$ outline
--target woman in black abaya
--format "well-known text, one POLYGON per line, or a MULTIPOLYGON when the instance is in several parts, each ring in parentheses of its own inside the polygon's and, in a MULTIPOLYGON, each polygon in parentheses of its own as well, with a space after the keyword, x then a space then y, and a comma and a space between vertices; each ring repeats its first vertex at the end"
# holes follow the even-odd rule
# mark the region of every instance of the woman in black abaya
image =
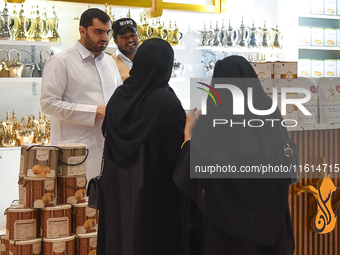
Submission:
POLYGON ((173 173, 180 155, 180 148, 184 138, 185 113, 178 98, 168 84, 171 74, 174 56, 171 46, 162 39, 150 39, 140 46, 134 58, 133 67, 130 72, 130 77, 125 80, 123 85, 116 89, 107 106, 106 113, 102 129, 105 136, 105 151, 103 175, 100 179, 100 194, 99 209, 100 213, 98 235, 97 254, 104 255, 180 255, 184 253, 182 210, 183 200, 182 193, 174 183, 172 179, 173 173))
MULTIPOLYGON (((247 88, 251 87, 253 91, 253 104, 255 109, 262 110, 270 109, 273 101, 265 94, 254 70, 247 60, 238 56, 231 56, 217 62, 215 68, 212 83, 213 88, 216 84, 232 84, 240 88, 245 96, 244 115, 233 115, 233 99, 229 89, 221 89, 217 90, 223 104, 217 106, 209 97, 207 101, 207 115, 202 115, 193 131, 192 140, 185 143, 179 163, 174 176, 175 183, 195 201, 203 217, 203 244, 202 255, 292 255, 295 249, 294 238, 288 203, 288 193, 289 185, 297 181, 296 175, 290 174, 276 178, 251 178, 257 176, 244 174, 245 178, 233 177, 226 173, 223 179, 219 178, 204 179, 204 173, 202 179, 196 179, 190 178, 188 168, 205 165, 234 166, 238 169, 242 166, 258 166, 262 165, 281 166, 289 166, 293 157, 298 162, 296 146, 291 140, 285 127, 281 125, 282 117, 278 109, 268 116, 258 116, 250 112, 247 105, 247 88), (263 120, 268 119, 277 119, 273 128, 270 122, 261 127, 248 127, 247 122, 251 119, 263 120), (213 119, 225 119, 240 123, 245 119, 247 125, 222 125, 212 128, 213 119), (285 155, 284 148, 290 147, 289 154, 290 158, 285 155), (214 78, 228 78, 228 80, 218 80, 214 78)), ((260 125, 258 121, 252 125, 260 125)))

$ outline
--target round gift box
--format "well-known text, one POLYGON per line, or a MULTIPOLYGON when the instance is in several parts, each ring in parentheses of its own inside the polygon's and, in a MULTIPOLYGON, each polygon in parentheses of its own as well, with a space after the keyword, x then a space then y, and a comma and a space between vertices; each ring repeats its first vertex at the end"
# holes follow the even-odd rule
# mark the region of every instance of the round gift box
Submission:
POLYGON ((60 176, 62 177, 57 177, 58 189, 58 203, 61 204, 69 203, 71 204, 82 203, 86 202, 86 185, 87 181, 85 176, 80 176, 66 177, 60 176))
POLYGON ((33 208, 42 208, 46 207, 55 206, 56 202, 56 178, 45 178, 25 177, 24 180, 23 190, 24 194, 24 203, 26 207, 33 208))
MULTIPOLYGON (((43 254, 46 255, 73 255, 75 254, 75 240, 75 236, 68 236, 70 237, 58 238, 43 238, 43 254)), ((76 253, 80 255, 84 253, 76 253)))
POLYGON ((8 208, 6 211, 6 236, 8 236, 9 240, 25 240, 36 239, 38 236, 38 210, 30 208, 8 208))
POLYGON ((83 234, 88 233, 97 232, 98 226, 99 213, 98 210, 88 207, 88 203, 82 203, 78 204, 73 204, 74 209, 73 220, 73 233, 79 234, 83 234))
POLYGON ((22 169, 24 175, 28 177, 46 178, 47 177, 52 178, 56 177, 56 173, 58 165, 59 152, 58 148, 51 146, 45 146, 34 144, 36 145, 28 144, 22 144, 21 147, 21 152, 20 169, 22 169))
POLYGON ((24 193, 23 189, 24 190, 23 186, 24 184, 24 176, 23 174, 19 174, 18 182, 19 194, 18 192, 19 196, 19 204, 24 204, 25 202, 24 193))
POLYGON ((2 235, 1 237, 0 235, 0 255, 8 255, 9 253, 9 241, 7 237, 7 236, 2 235))
POLYGON ((77 254, 96 255, 97 241, 97 233, 91 233, 87 234, 78 234, 77 237, 77 245, 76 250, 77 248, 77 254))
POLYGON ((78 143, 70 143, 68 144, 58 144, 57 147, 58 147, 60 151, 59 155, 58 176, 62 176, 66 177, 73 176, 79 176, 86 175, 86 160, 88 153, 86 146, 86 144, 78 143))
POLYGON ((9 254, 14 255, 41 255, 42 241, 41 237, 36 239, 24 241, 18 241, 10 240, 9 243, 9 254))
POLYGON ((47 207, 41 209, 40 221, 41 237, 46 238, 60 238, 69 236, 71 233, 72 220, 71 211, 71 205, 67 204, 63 205, 58 205, 54 207, 47 207))

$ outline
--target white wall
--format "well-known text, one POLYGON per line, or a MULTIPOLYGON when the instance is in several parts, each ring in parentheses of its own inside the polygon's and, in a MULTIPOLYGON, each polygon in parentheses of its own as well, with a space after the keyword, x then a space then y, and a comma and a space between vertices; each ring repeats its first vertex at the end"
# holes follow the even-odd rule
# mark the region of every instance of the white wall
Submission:
MULTIPOLYGON (((257 27, 262 27, 265 20, 268 28, 274 27, 277 21, 284 34, 284 44, 286 48, 285 54, 282 57, 287 54, 288 58, 283 58, 286 60, 295 60, 297 59, 293 53, 297 51, 295 44, 290 41, 290 33, 294 30, 293 25, 297 24, 288 12, 292 5, 287 3, 287 1, 255 0, 241 0, 235 1, 227 0, 226 5, 226 13, 220 14, 212 14, 189 12, 184 12, 165 10, 161 19, 165 21, 165 26, 168 26, 170 18, 173 24, 176 19, 177 25, 184 35, 180 45, 186 45, 186 51, 181 50, 175 51, 175 58, 184 64, 185 68, 183 75, 187 79, 186 83, 172 83, 171 85, 174 89, 186 108, 188 107, 189 91, 189 77, 203 77, 204 75, 201 63, 202 56, 202 52, 194 49, 199 45, 200 37, 198 30, 203 28, 204 20, 208 27, 211 20, 214 28, 218 19, 220 27, 223 18, 226 27, 230 18, 232 26, 236 27, 240 25, 242 16, 243 16, 245 25, 250 26, 254 18, 257 27)), ((45 6, 49 17, 53 5, 59 18, 59 32, 62 39, 62 46, 53 50, 57 51, 71 47, 79 37, 78 27, 79 25, 79 20, 74 20, 75 17, 79 17, 83 11, 88 8, 88 4, 62 2, 56 1, 37 1, 27 0, 24 4, 25 14, 29 15, 32 6, 38 6, 41 11, 45 6)), ((39 103, 40 91, 40 84, 38 84, 38 92, 36 96, 32 95, 32 84, 28 83, 22 84, 8 84, 0 83, 0 120, 4 120, 5 116, 6 110, 15 110, 18 118, 28 114, 33 114, 37 117, 40 107, 39 103)), ((112 12, 116 18, 125 17, 129 8, 125 7, 112 7, 112 12)), ((139 13, 143 11, 141 8, 132 8, 131 11, 132 18, 139 22, 139 13)), ((104 10, 105 5, 91 5, 91 7, 96 7, 104 10)), ((14 4, 7 4, 11 13, 13 9, 14 4)), ((0 48, 11 48, 22 49, 22 47, 10 47, 0 46, 0 48)), ((46 47, 37 47, 37 54, 46 47)), ((115 49, 107 49, 108 52, 114 53, 115 49)), ((20 8, 20 5, 16 5, 17 12, 20 8)), ((31 47, 23 47, 28 51, 31 47)), ((3 3, 0 7, 1 10, 4 5, 3 3)), ((220 59, 224 55, 219 55, 220 59)))

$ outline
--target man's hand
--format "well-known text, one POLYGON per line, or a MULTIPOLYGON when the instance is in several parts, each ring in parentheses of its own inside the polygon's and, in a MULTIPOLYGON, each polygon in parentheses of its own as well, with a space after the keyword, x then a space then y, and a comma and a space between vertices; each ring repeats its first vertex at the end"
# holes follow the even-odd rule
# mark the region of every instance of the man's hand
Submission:
POLYGON ((197 108, 195 108, 191 110, 187 116, 186 121, 186 123, 184 131, 185 140, 190 140, 191 138, 192 131, 197 122, 198 119, 201 114, 201 110, 200 110, 197 112, 196 113, 197 108))
POLYGON ((101 105, 97 106, 96 116, 99 117, 103 117, 101 118, 105 117, 106 105, 101 105))

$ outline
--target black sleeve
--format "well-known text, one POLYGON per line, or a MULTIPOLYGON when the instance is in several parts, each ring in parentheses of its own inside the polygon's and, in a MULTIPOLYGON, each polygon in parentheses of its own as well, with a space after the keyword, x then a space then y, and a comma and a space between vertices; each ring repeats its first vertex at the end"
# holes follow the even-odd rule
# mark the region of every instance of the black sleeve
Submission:
POLYGON ((168 160, 171 164, 176 164, 180 156, 181 150, 181 146, 184 141, 184 129, 186 117, 185 113, 182 107, 178 106, 169 116, 167 120, 163 123, 158 134, 158 141, 163 152, 168 160))

